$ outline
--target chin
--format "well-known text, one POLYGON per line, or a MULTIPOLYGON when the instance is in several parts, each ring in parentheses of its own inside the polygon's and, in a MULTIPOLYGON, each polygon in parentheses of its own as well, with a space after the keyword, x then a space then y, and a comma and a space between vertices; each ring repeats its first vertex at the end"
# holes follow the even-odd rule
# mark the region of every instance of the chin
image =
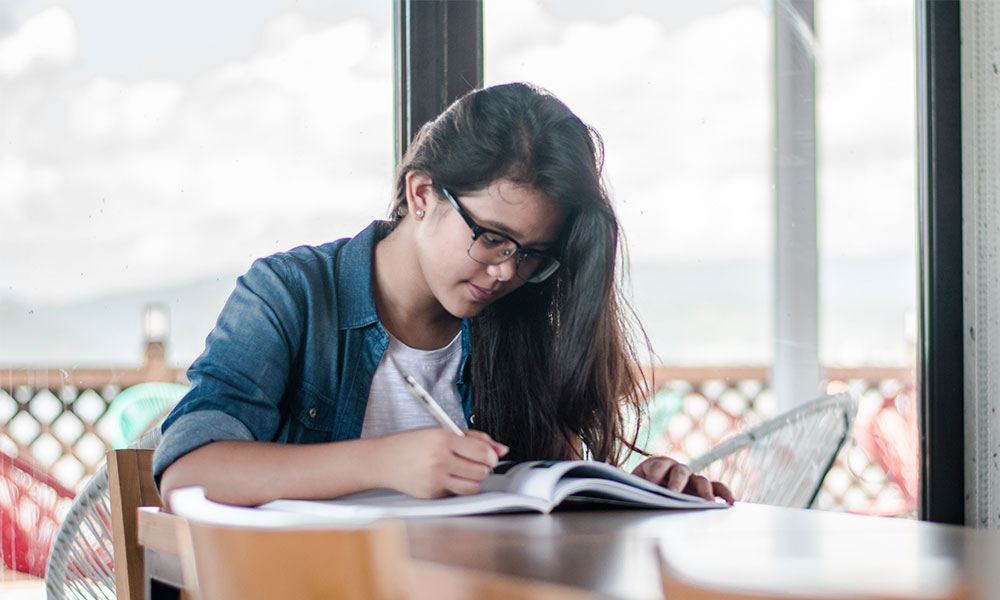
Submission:
POLYGON ((443 308, 454 317, 462 319, 468 319, 474 317, 483 311, 491 302, 477 302, 463 298, 456 298, 447 304, 443 304, 443 308))
POLYGON ((454 317, 462 319, 469 319, 476 316, 486 308, 487 304, 478 304, 474 305, 466 305, 459 307, 445 309, 454 317))

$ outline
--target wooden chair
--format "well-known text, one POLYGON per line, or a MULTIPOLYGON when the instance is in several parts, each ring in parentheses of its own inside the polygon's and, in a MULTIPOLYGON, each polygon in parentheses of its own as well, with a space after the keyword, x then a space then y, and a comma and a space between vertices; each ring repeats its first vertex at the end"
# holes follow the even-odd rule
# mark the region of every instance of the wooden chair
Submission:
POLYGON ((134 442, 133 448, 109 452, 107 461, 74 500, 55 537, 45 575, 48 598, 55 600, 78 600, 107 597, 115 589, 119 599, 143 599, 143 562, 135 536, 136 508, 142 504, 159 505, 160 501, 153 484, 151 467, 152 449, 159 443, 160 431, 155 427, 134 442))
POLYGON ((163 507, 155 485, 152 468, 153 449, 130 449, 112 450, 108 455, 108 472, 112 519, 112 533, 115 561, 115 580, 118 599, 138 600, 145 597, 144 572, 144 554, 138 543, 137 511, 140 506, 163 507))
POLYGON ((276 598, 402 600, 407 597, 410 582, 409 563, 406 553, 405 534, 401 523, 387 521, 372 526, 352 529, 261 529, 207 524, 188 520, 182 534, 190 537, 182 543, 182 561, 186 581, 196 581, 195 598, 218 600, 264 600, 276 598))
POLYGON ((221 512, 204 498, 203 490, 192 488, 177 491, 171 499, 171 508, 184 517, 178 530, 178 543, 185 579, 197 600, 251 600, 277 598, 352 600, 506 600, 513 597, 528 600, 595 600, 601 596, 577 588, 508 576, 502 574, 411 559, 403 520, 345 521, 335 526, 303 520, 299 515, 230 507, 221 512))
POLYGON ((213 525, 186 520, 181 545, 186 581, 197 581, 194 598, 208 600, 267 600, 275 598, 294 598, 302 600, 505 600, 512 598, 527 600, 600 600, 601 596, 584 590, 558 584, 528 580, 484 571, 409 560, 404 527, 400 521, 384 521, 360 529, 266 529, 213 525))

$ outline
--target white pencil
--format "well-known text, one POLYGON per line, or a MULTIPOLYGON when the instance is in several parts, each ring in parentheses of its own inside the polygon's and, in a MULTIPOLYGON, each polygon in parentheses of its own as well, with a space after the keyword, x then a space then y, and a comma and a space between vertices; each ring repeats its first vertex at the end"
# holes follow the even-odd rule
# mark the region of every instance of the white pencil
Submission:
POLYGON ((411 376, 404 373, 403 377, 411 392, 424 406, 428 411, 441 425, 457 435, 461 436, 465 436, 464 432, 447 414, 426 390, 411 376))

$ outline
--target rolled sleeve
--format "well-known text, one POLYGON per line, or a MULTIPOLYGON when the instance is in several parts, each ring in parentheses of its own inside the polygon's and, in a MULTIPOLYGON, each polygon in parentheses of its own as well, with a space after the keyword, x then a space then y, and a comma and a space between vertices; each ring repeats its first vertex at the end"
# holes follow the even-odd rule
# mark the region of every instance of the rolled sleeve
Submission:
MULTIPOLYGON (((361 358, 372 354, 364 333, 379 322, 371 287, 371 258, 382 227, 378 221, 353 240, 339 240, 319 247, 303 246, 255 261, 249 270, 240 277, 206 342, 204 351, 186 372, 192 388, 162 423, 163 441, 154 458, 154 472, 157 478, 179 457, 207 443, 227 438, 290 443, 320 443, 358 437, 367 399, 367 386, 341 385, 346 373, 354 381, 361 358), (349 248, 355 259, 340 261, 349 248)), ((372 369, 361 373, 360 379, 370 381, 372 369)))
POLYGON ((280 425, 281 416, 279 407, 299 345, 303 317, 294 291, 298 286, 289 284, 283 263, 278 256, 256 261, 250 271, 239 279, 213 330, 207 338, 205 350, 187 372, 192 388, 163 423, 164 436, 170 434, 179 421, 200 412, 219 412, 241 423, 255 440, 271 440, 280 425))
POLYGON ((253 435, 243 422, 232 416, 218 410, 205 410, 182 415, 164 432, 163 437, 154 454, 153 460, 154 478, 158 483, 165 469, 183 455, 209 443, 222 440, 254 440, 253 435))

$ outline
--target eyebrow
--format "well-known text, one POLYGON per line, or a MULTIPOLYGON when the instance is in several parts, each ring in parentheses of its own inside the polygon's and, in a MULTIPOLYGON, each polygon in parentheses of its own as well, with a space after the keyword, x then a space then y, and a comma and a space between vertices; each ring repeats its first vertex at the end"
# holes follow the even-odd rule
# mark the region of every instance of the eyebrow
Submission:
POLYGON ((442 191, 467 214, 470 219, 480 227, 503 235, 511 239, 523 249, 538 252, 546 253, 555 245, 555 241, 545 242, 521 243, 519 239, 521 235, 503 223, 488 219, 482 219, 473 215, 466 206, 462 205, 458 200, 456 195, 446 188, 441 187, 442 191))
POLYGON ((483 220, 473 217, 476 222, 486 229, 493 230, 506 236, 518 243, 523 248, 529 250, 533 250, 541 252, 547 252, 554 244, 554 242, 547 242, 521 243, 519 240, 520 235, 502 223, 491 220, 483 220))

